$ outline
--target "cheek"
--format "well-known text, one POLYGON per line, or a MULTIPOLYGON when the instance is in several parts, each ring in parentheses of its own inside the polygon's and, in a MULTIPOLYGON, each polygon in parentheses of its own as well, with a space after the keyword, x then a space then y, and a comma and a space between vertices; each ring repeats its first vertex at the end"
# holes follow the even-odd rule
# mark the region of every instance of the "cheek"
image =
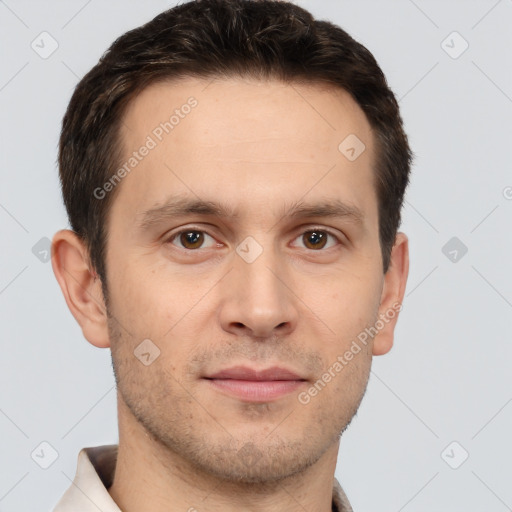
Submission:
POLYGON ((318 350, 322 350, 326 367, 336 374, 334 389, 343 382, 358 386, 365 382, 372 356, 372 338, 368 336, 367 329, 374 325, 378 317, 378 311, 380 300, 380 289, 377 279, 376 282, 368 282, 354 281, 351 286, 345 285, 342 291, 334 291, 327 295, 328 299, 324 301, 323 308, 319 309, 322 320, 329 326, 330 331, 323 344, 318 350), (337 361, 344 367, 337 373, 333 368, 337 361))
POLYGON ((208 329, 215 329, 214 318, 217 305, 212 298, 213 294, 207 295, 208 290, 214 286, 215 281, 177 273, 164 268, 156 268, 155 266, 127 264, 119 269, 112 283, 112 302, 113 313, 123 327, 122 331, 123 343, 122 352, 129 361, 138 345, 148 338, 161 351, 157 361, 180 376, 190 356, 188 352, 195 349, 198 339, 215 339, 215 334, 208 335, 208 329))
POLYGON ((158 269, 149 267, 135 261, 129 261, 118 266, 109 281, 109 286, 112 305, 115 305, 116 314, 134 338, 157 338, 161 336, 165 326, 169 329, 179 309, 179 302, 175 286, 167 285, 159 273, 158 269))
POLYGON ((377 314, 380 302, 381 284, 378 276, 372 277, 367 276, 364 280, 353 277, 349 279, 340 277, 338 281, 332 279, 329 285, 330 289, 330 293, 326 293, 317 297, 319 311, 328 316, 333 325, 332 329, 337 333, 343 333, 346 331, 353 333, 354 328, 361 327, 366 327, 368 323, 374 319, 377 314))

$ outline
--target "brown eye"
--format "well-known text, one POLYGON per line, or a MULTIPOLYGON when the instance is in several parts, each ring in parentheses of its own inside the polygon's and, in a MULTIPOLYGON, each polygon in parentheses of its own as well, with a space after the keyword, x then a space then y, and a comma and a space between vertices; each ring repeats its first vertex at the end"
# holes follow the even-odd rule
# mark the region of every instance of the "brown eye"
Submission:
POLYGON ((310 250, 320 252, 326 252, 321 249, 329 249, 342 243, 339 237, 330 231, 325 229, 318 228, 314 228, 301 233, 296 240, 300 240, 299 247, 310 250))
POLYGON ((327 241, 327 233, 317 230, 313 231, 309 231, 303 234, 303 239, 306 247, 310 249, 322 249, 326 245, 327 241))
POLYGON ((203 231, 189 228, 178 232, 171 236, 167 242, 168 243, 175 245, 183 249, 190 250, 195 250, 203 247, 208 238, 211 239, 210 245, 205 247, 213 247, 215 240, 209 235, 203 231), (178 244, 174 243, 178 240, 178 244))
POLYGON ((194 231, 189 231, 180 233, 179 239, 183 246, 188 249, 195 249, 201 246, 204 240, 204 236, 202 232, 194 231))

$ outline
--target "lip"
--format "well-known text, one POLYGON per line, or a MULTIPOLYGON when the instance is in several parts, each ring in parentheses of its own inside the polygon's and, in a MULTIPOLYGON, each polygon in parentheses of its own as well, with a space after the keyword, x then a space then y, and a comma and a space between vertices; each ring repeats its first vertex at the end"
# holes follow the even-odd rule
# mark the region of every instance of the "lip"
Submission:
POLYGON ((203 378, 215 389, 223 393, 236 397, 245 401, 256 402, 265 402, 279 398, 296 390, 307 381, 294 372, 285 368, 275 366, 265 369, 258 370, 243 366, 235 366, 215 373, 203 378))
POLYGON ((233 379, 251 381, 279 381, 302 380, 306 380, 290 370, 282 367, 275 366, 264 369, 258 370, 245 366, 235 366, 230 368, 224 369, 216 373, 207 376, 208 379, 233 379))

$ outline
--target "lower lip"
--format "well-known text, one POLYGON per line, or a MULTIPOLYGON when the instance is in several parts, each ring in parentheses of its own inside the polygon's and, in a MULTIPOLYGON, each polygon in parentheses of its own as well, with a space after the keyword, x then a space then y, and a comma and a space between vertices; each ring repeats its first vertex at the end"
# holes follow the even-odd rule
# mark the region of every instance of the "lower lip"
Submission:
POLYGON ((252 381, 232 379, 205 379, 214 387, 219 390, 248 401, 259 401, 263 402, 279 398, 296 390, 306 382, 298 380, 274 381, 252 381))

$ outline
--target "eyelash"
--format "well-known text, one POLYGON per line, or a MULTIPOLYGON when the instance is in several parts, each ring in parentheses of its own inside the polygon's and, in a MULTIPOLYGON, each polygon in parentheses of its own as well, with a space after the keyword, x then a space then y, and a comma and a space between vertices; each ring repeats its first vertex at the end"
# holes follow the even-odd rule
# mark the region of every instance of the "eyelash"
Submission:
MULTIPOLYGON (((189 227, 181 230, 173 234, 168 237, 165 243, 170 244, 182 234, 189 232, 196 232, 206 234, 212 238, 215 238, 205 230, 194 226, 189 227)), ((314 226, 307 229, 300 233, 296 238, 307 233, 318 231, 322 232, 327 234, 336 240, 338 244, 342 244, 340 237, 330 230, 319 226, 314 226)), ((307 250, 314 252, 324 252, 335 247, 330 247, 326 249, 322 248, 318 250, 311 249, 305 248, 307 250)), ((192 249, 188 249, 184 247, 178 247, 181 249, 188 252, 197 252, 202 248, 192 249)))

